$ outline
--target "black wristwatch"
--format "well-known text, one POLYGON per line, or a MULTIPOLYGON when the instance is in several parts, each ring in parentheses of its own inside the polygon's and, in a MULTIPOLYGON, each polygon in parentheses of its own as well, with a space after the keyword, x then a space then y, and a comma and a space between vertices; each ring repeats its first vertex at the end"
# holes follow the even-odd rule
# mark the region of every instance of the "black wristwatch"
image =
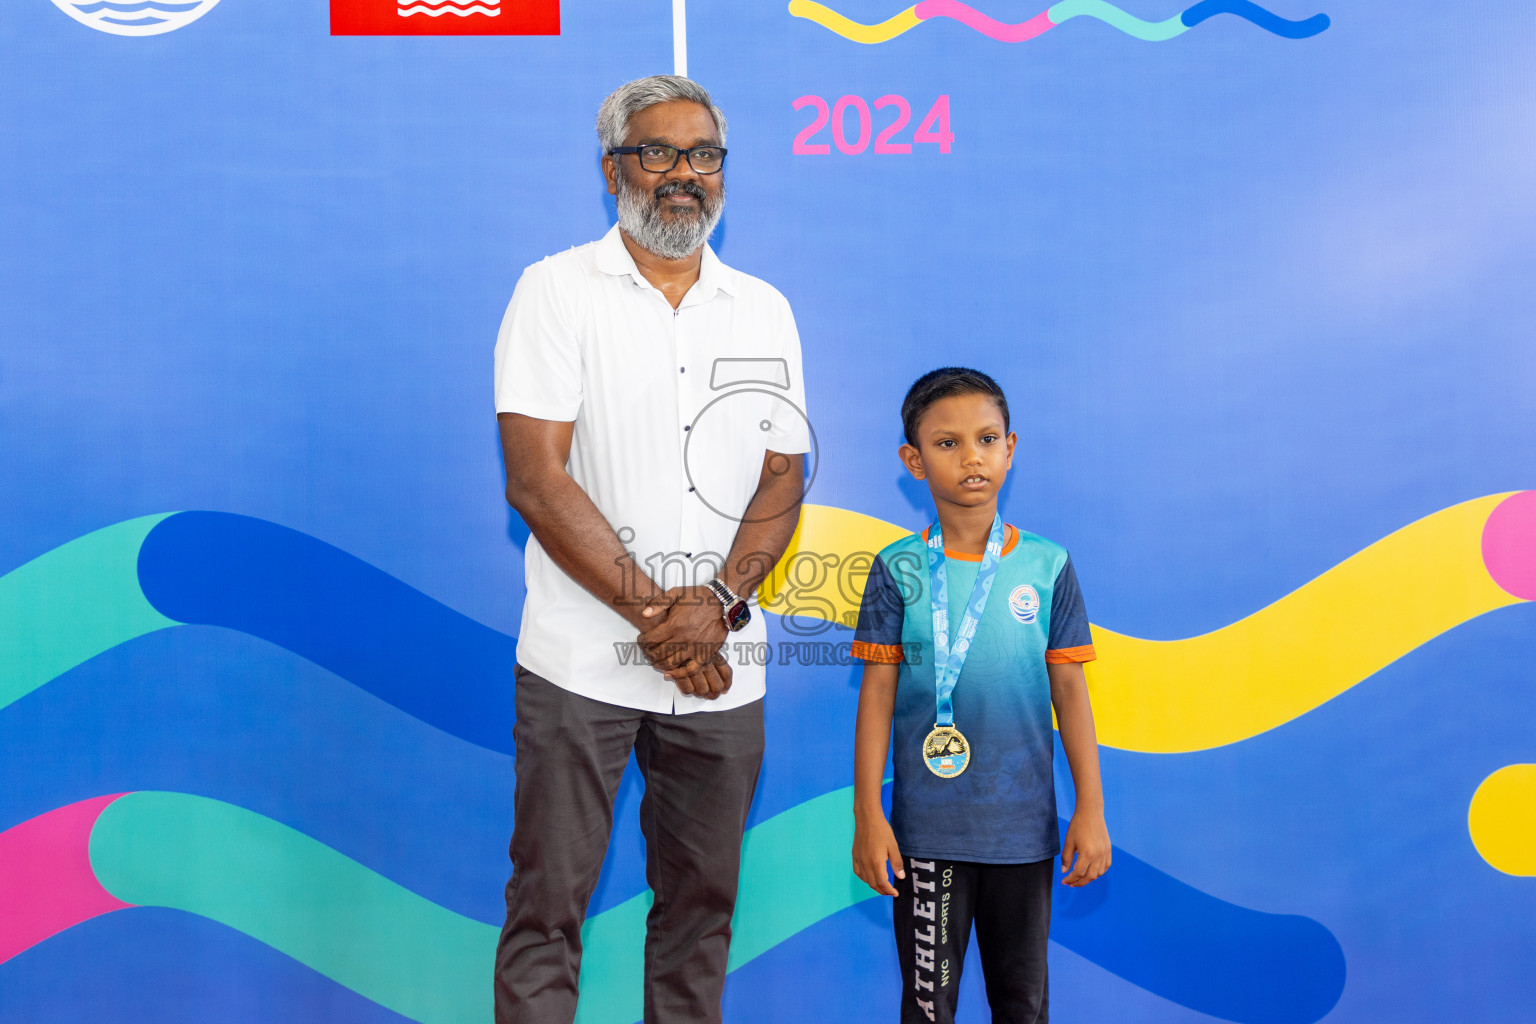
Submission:
POLYGON ((742 630, 750 622, 751 614, 747 601, 736 594, 719 578, 714 578, 704 584, 721 603, 723 617, 728 630, 733 632, 742 630))

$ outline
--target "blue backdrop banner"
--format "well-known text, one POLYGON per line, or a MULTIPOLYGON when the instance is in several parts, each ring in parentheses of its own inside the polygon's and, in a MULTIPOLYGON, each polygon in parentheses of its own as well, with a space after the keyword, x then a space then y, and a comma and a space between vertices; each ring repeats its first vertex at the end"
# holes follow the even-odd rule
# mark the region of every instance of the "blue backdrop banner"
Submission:
MULTIPOLYGON (((867 555, 932 518, 926 491, 897 462, 900 399, 913 378, 943 362, 983 368, 1006 388, 1019 441, 1002 517, 1070 548, 1101 656, 1090 668, 1115 865, 1103 880, 1054 902, 1051 1001, 1059 1021, 1508 1022, 1532 1019, 1528 966, 1536 940, 1536 424, 1536 6, 1342 0, 919 0, 662 0, 580 4, 550 0, 10 0, 0 19, 0 1020, 137 1024, 488 1021, 514 781, 511 698, 527 527, 507 508, 490 385, 494 335, 522 267, 603 234, 614 221, 592 125, 601 99, 628 79, 678 69, 708 87, 730 120, 729 203, 712 242, 723 260, 784 292, 801 333, 816 469, 797 542, 761 596, 769 628, 766 763, 749 825, 724 1012, 731 1022, 893 1021, 900 989, 888 905, 850 873, 853 718, 860 671, 847 649, 867 555)), ((586 933, 581 1024, 637 1022, 647 890, 633 764, 586 933)), ((975 952, 964 974, 961 1020, 989 1019, 975 952)), ((1071 813, 1071 777, 1057 756, 1059 801, 1071 813)))

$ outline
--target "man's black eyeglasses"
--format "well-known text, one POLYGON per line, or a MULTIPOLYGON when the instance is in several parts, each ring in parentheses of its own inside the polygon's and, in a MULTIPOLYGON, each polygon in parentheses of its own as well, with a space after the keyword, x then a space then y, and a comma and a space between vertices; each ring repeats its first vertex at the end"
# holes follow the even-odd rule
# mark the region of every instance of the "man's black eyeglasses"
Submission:
POLYGON ((610 155, 636 154, 644 171, 655 173, 668 172, 675 167, 680 157, 686 157, 691 168, 697 173, 708 175, 722 171, 727 148, 716 146, 698 146, 687 149, 679 149, 673 146, 658 144, 647 145, 614 147, 608 151, 610 155))

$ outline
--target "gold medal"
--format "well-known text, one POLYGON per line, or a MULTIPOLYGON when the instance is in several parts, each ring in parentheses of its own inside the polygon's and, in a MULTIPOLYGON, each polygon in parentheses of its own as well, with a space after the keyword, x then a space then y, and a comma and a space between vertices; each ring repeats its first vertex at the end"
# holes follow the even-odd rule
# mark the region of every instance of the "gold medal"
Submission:
POLYGON ((936 725, 923 742, 923 757, 928 769, 941 778, 953 778, 964 772, 969 763, 971 754, 968 742, 961 732, 953 726, 936 725))

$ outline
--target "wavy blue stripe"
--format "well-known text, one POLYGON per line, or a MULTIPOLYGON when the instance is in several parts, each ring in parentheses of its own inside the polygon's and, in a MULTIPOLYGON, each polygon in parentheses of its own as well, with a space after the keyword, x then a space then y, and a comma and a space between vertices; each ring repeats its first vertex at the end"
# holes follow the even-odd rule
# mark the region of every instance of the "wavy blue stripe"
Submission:
MULTIPOLYGON (((138 561, 139 584, 154 609, 179 622, 222 626, 257 636, 316 663, 396 707, 455 736, 510 755, 516 639, 467 617, 351 554, 297 531, 255 518, 216 512, 181 512, 167 517, 153 528, 142 543, 138 561)), ((807 786, 795 755, 797 737, 831 719, 851 722, 856 705, 858 667, 786 665, 773 668, 774 696, 767 722, 769 744, 753 814, 754 823, 827 790, 820 779, 807 786)), ((827 737, 831 763, 852 763, 852 729, 827 737)), ((778 616, 768 615, 767 624, 771 643, 798 639, 782 630, 778 616)))
MULTIPOLYGON (((340 549, 274 523, 222 513, 180 513, 157 524, 141 546, 137 573, 146 597, 162 614, 183 622, 216 625, 256 636, 305 657, 423 721, 492 749, 510 750, 512 638, 470 620, 340 549)), ((1343 955, 1331 934, 1316 921, 1248 910, 1202 893, 1120 850, 1113 874, 1087 891, 1060 895, 1055 937, 1064 945, 1147 990, 1202 1011, 1253 1024, 1307 1024, 1334 1004, 1343 985, 1343 955)), ((503 837, 482 822, 459 821, 455 828, 429 827, 434 843, 498 851, 503 837)), ((327 731, 327 748, 348 764, 368 746, 360 738, 384 723, 365 714, 327 731)), ((421 767, 365 756, 357 770, 390 777, 384 791, 409 790, 421 767)), ((493 892, 502 867, 499 863, 451 902, 478 903, 475 892, 493 892)), ((444 777, 433 783, 421 779, 432 792, 454 791, 476 805, 495 799, 489 791, 476 797, 444 777)), ((781 695, 787 697, 824 674, 790 669, 781 695)), ((166 728, 148 748, 172 751, 186 745, 176 728, 166 728)), ((316 763, 294 750, 271 758, 271 764, 316 763)), ((206 736, 220 765, 231 744, 206 736)), ((631 870, 618 874, 638 876, 639 850, 621 856, 631 870)), ((274 716, 257 701, 246 704, 264 724, 274 716)), ((148 737, 142 723, 131 738, 142 750, 148 737)), ((285 803, 282 784, 263 803, 285 803)), ((639 882, 609 879, 621 893, 639 882)), ((787 786, 803 798, 807 779, 787 786)), ((430 872, 430 857, 408 873, 430 872)), ((185 643, 165 634, 160 644, 185 643)), ((791 698, 792 706, 815 703, 791 698)))
POLYGON ((1192 27, 1207 19, 1220 14, 1232 14, 1242 18, 1269 32, 1289 39, 1302 39, 1316 35, 1327 29, 1331 23, 1329 17, 1323 13, 1298 21, 1288 20, 1248 0, 1201 0, 1181 14, 1181 21, 1187 26, 1192 27))
MULTIPOLYGON (((0 750, 6 764, 27 765, 0 784, 0 829, 92 794, 154 789, 197 793, 256 811, 298 829, 456 913, 496 922, 510 866, 507 854, 515 776, 511 758, 452 737, 403 713, 326 671, 266 642, 226 629, 193 626, 154 633, 107 652, 0 712, 0 750)), ((644 870, 627 847, 605 879, 605 907, 645 890, 644 870)), ((639 795, 632 784, 621 796, 619 829, 637 830, 639 795)), ((0 965, 0 1022, 13 1020, 5 1007, 7 977, 0 965)))
MULTIPOLYGON (((220 630, 155 633, 89 663, 0 716, 0 747, 32 768, 1 799, 7 824, 84 795, 130 788, 203 788, 297 824, 463 913, 490 920, 502 876, 504 837, 483 811, 510 794, 510 777, 493 784, 486 776, 504 770, 498 757, 445 738, 427 749, 407 722, 345 686, 325 687, 309 672, 272 694, 271 683, 289 673, 281 653, 220 630), (152 705, 167 671, 188 676, 176 707, 152 705), (201 677, 220 666, 250 676, 232 701, 226 680, 201 677), (403 838, 429 836, 430 849, 399 850, 403 838), (466 860, 481 862, 469 878, 445 879, 466 860), (112 704, 79 699, 82 692, 109 691, 112 704), (317 716, 315 697, 333 700, 335 712, 317 716), (452 807, 451 820, 433 817, 437 799, 452 807), (398 749, 381 751, 367 744, 381 737, 398 749), (202 760, 188 759, 193 744, 207 747, 202 760)), ((1443 758, 1405 790, 1389 792, 1381 820, 1409 820, 1430 804, 1461 807, 1467 782, 1487 757, 1511 759, 1528 742, 1529 690, 1519 686, 1532 609, 1517 609, 1442 639, 1294 731, 1205 755, 1169 759, 1107 751, 1106 773, 1122 776, 1122 799, 1213 801, 1209 815, 1231 831, 1279 830, 1278 857, 1214 865, 1201 877, 1237 883, 1259 871, 1314 911, 1357 918, 1340 892, 1355 882, 1305 867, 1305 846, 1283 834, 1290 807, 1318 807, 1338 799, 1337 779, 1376 778, 1383 763, 1395 764, 1390 744, 1360 743, 1361 722, 1369 721, 1372 735, 1396 736, 1421 724, 1408 711, 1439 694, 1469 652, 1496 652, 1494 678, 1506 681, 1474 715, 1493 747, 1443 758), (1343 758, 1339 772, 1316 778, 1304 772, 1264 781, 1296 758, 1308 761, 1343 758), (1212 780, 1233 777, 1251 780, 1240 796, 1212 780)), ((1343 970, 1314 922, 1234 908, 1118 851, 1113 873, 1083 892, 1057 891, 1056 937, 1086 958, 1174 1000, 1234 1019, 1305 1020, 1330 1003, 1328 989, 1342 984, 1343 970), (1229 990, 1259 986, 1276 1009, 1257 1009, 1229 990), (1267 978, 1236 950, 1259 951, 1277 965, 1267 978), (1289 1001, 1283 987, 1286 972, 1307 989, 1289 1001)), ((1445 873, 1453 888, 1435 898, 1442 915, 1495 902, 1500 893, 1478 873, 1462 877, 1465 836, 1453 829, 1409 868, 1390 859, 1378 864, 1371 891, 1384 897, 1427 864, 1445 873)), ((769 709, 771 720, 847 689, 833 677, 851 671, 780 669, 769 709)), ((815 782, 804 777, 782 788, 781 799, 812 793, 815 782)), ((788 756, 764 774, 807 774, 788 756)), ((821 721, 851 721, 851 710, 840 705, 821 721)), ((1345 802, 1373 798, 1356 782, 1345 802)), ((1361 849, 1374 840, 1363 833, 1343 839, 1361 849)), ((1407 922, 1408 933, 1432 942, 1434 936, 1407 922)), ((1432 958, 1419 957, 1412 969, 1433 970, 1432 958)), ((625 852, 626 867, 638 875, 637 856, 625 852)), ((806 992, 824 1006, 830 991, 806 992)), ((1353 973, 1384 969, 1352 962, 1353 973)), ((791 745, 770 741, 769 756, 791 745)))
POLYGON ((159 24, 165 23, 168 19, 152 17, 146 17, 134 19, 128 19, 109 17, 101 17, 98 21, 109 23, 130 26, 139 26, 159 24))
POLYGON ((516 639, 464 616, 354 556, 300 532, 254 518, 223 513, 193 512, 168 516, 148 534, 140 551, 138 569, 143 594, 161 613, 182 622, 223 626, 265 639, 326 668, 407 713, 467 741, 511 754, 516 639))
MULTIPOLYGON (((182 787, 276 816, 454 911, 492 922, 506 868, 504 853, 513 781, 497 755, 423 728, 348 685, 325 685, 310 668, 289 679, 285 653, 226 630, 155 633, 76 669, 65 686, 46 688, 0 718, 0 747, 38 771, 1 803, 8 823, 88 794, 127 788, 182 787), (188 678, 124 689, 117 680, 179 664, 188 678), (202 677, 204 665, 226 665, 219 677, 202 677), (80 692, 104 694, 102 700, 80 700, 80 692), (504 819, 486 809, 506 807, 504 819)), ((1056 939, 1086 958, 1165 998, 1240 1021, 1308 1021, 1310 1008, 1329 1003, 1338 947, 1322 927, 1304 919, 1260 913, 1216 899, 1117 848, 1112 873, 1081 893, 1057 888, 1056 939)), ((621 796, 618 829, 594 914, 644 890, 644 854, 638 838, 637 791, 621 796)), ((769 745, 770 775, 800 772, 794 791, 801 800, 818 794, 818 780, 792 757, 792 738, 781 735, 769 745)), ((812 704, 807 688, 795 684, 775 694, 775 703, 812 704)), ((851 708, 822 722, 852 720, 851 708)), ((821 678, 821 693, 840 688, 821 678)))
POLYGON ((0 1018, 11 1024, 77 1024, 93 1020, 116 1024, 270 1024, 277 1022, 333 1022, 337 1024, 416 1024, 405 1017, 369 1001, 260 942, 206 918, 162 908, 141 908, 95 919, 85 927, 68 930, 31 949, 0 969, 0 1018))
MULTIPOLYGON (((296 531, 249 517, 196 511, 167 517, 148 534, 139 553, 139 578, 146 597, 160 613, 183 622, 223 626, 263 638, 319 664, 413 716, 484 747, 511 752, 513 639, 465 617, 346 552, 296 531)), ((1260 1024, 1306 1024, 1332 1005, 1342 987, 1343 956, 1330 932, 1312 920, 1259 913, 1216 899, 1119 850, 1110 879, 1064 900, 1057 941, 1146 989, 1218 1016, 1260 1024)))
POLYGON ((100 0, 94 3, 72 5, 84 14, 94 14, 104 10, 108 10, 117 13, 132 13, 148 10, 153 10, 166 13, 184 13, 194 10, 202 5, 202 0, 195 0, 189 3, 167 3, 160 0, 142 0, 138 2, 124 3, 111 0, 100 0))
MULTIPOLYGON (((1342 994, 1347 969, 1341 944, 1324 925, 1307 917, 1266 913, 1229 903, 1185 883, 1116 847, 1110 872, 1081 891, 1058 887, 1053 910, 1051 939, 1135 984, 1177 1003, 1223 1019, 1251 1024, 1311 1024, 1329 1013, 1342 994)), ((1059 821, 1063 836, 1069 823, 1059 821)))

